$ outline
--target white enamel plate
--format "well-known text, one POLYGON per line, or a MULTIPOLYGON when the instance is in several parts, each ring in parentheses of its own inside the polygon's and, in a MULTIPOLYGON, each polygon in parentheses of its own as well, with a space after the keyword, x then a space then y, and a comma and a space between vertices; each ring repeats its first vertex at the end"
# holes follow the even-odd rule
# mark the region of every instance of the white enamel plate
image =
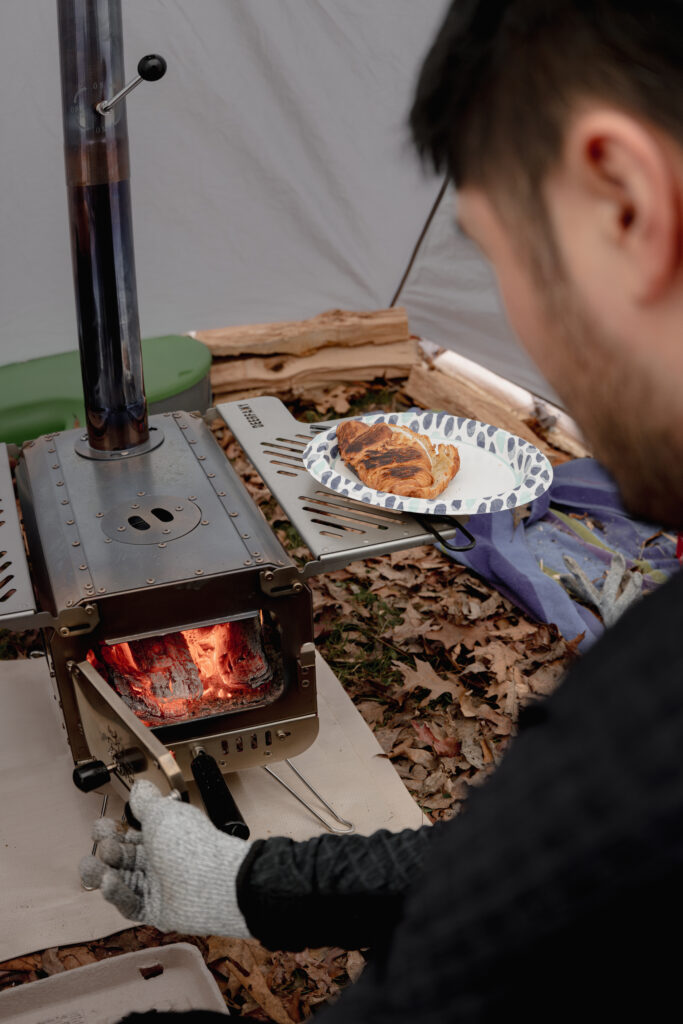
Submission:
POLYGON ((401 425, 428 436, 435 446, 444 442, 456 445, 460 458, 460 469, 446 489, 436 499, 423 499, 396 495, 367 487, 340 457, 336 437, 336 426, 318 435, 303 451, 303 462, 309 473, 320 483, 339 494, 370 504, 400 511, 437 515, 478 514, 501 511, 525 504, 542 495, 551 484, 553 473, 548 459, 532 444, 499 428, 477 421, 454 416, 444 412, 376 414, 354 418, 366 424, 385 423, 401 425))

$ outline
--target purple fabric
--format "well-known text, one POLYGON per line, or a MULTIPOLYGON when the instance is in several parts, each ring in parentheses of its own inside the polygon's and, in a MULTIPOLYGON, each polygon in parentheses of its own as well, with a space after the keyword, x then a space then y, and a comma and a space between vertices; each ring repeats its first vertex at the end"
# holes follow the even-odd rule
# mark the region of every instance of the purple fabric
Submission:
MULTIPOLYGON (((533 503, 530 517, 515 528, 512 512, 504 512, 470 517, 467 528, 476 537, 476 545, 471 551, 458 553, 448 552, 454 559, 475 571, 534 620, 555 624, 568 641, 584 633, 579 649, 586 650, 604 630, 600 618, 572 598, 560 583, 544 572, 539 563, 555 573, 567 571, 562 561, 562 554, 571 554, 592 579, 600 580, 616 552, 622 552, 629 568, 642 558, 667 578, 679 569, 673 538, 665 536, 650 540, 659 531, 657 526, 632 520, 622 506, 616 485, 604 468, 592 458, 565 462, 555 469, 553 482, 548 492, 533 503), (581 514, 588 514, 605 547, 590 543, 580 537, 554 513, 553 508, 581 514)), ((653 588, 657 582, 645 576, 645 587, 653 588)))

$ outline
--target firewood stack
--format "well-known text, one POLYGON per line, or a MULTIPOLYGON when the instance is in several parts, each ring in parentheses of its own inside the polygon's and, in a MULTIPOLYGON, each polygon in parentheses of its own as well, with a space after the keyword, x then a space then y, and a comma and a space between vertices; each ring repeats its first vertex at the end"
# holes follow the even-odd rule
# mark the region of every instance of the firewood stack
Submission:
POLYGON ((402 307, 369 312, 329 311, 307 320, 248 325, 193 332, 194 337, 208 346, 213 356, 211 380, 215 403, 266 394, 291 398, 314 389, 352 382, 406 378, 418 357, 417 339, 411 336, 406 312, 402 307))

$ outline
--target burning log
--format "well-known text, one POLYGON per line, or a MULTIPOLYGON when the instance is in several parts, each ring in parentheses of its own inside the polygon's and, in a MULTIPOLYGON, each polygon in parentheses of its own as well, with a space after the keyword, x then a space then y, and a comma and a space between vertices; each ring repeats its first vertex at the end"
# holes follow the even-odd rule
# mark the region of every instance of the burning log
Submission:
POLYGON ((213 691, 219 696, 227 696, 236 689, 256 689, 271 681, 272 673, 264 654, 261 638, 261 631, 258 619, 254 617, 246 620, 224 623, 220 627, 210 626, 188 630, 183 633, 203 681, 205 696, 210 696, 213 691))
POLYGON ((188 709, 188 701, 202 698, 204 688, 187 642, 181 632, 165 636, 137 640, 111 646, 102 645, 101 658, 108 666, 110 679, 119 694, 136 713, 150 713, 167 718, 185 717, 188 709))
POLYGON ((111 684, 130 708, 149 725, 232 710, 262 700, 265 689, 273 682, 273 674, 264 651, 259 617, 255 616, 248 619, 186 630, 168 635, 100 646, 99 656, 91 651, 88 659, 99 669, 104 667, 111 684))

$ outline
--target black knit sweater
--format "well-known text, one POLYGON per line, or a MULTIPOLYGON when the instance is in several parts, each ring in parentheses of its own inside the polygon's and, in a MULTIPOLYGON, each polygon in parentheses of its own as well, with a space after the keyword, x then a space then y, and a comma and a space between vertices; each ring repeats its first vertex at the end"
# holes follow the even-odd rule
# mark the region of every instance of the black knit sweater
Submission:
POLYGON ((239 877, 238 896, 250 930, 267 945, 295 949, 303 945, 373 946, 371 962, 358 982, 315 1018, 328 1024, 499 1021, 506 1018, 550 1022, 650 1020, 677 1002, 682 955, 677 932, 683 917, 683 573, 629 610, 574 667, 558 691, 544 703, 536 724, 523 730, 488 783, 471 795, 464 813, 450 823, 412 833, 378 833, 372 837, 324 837, 300 844, 277 838, 255 845, 239 877))

